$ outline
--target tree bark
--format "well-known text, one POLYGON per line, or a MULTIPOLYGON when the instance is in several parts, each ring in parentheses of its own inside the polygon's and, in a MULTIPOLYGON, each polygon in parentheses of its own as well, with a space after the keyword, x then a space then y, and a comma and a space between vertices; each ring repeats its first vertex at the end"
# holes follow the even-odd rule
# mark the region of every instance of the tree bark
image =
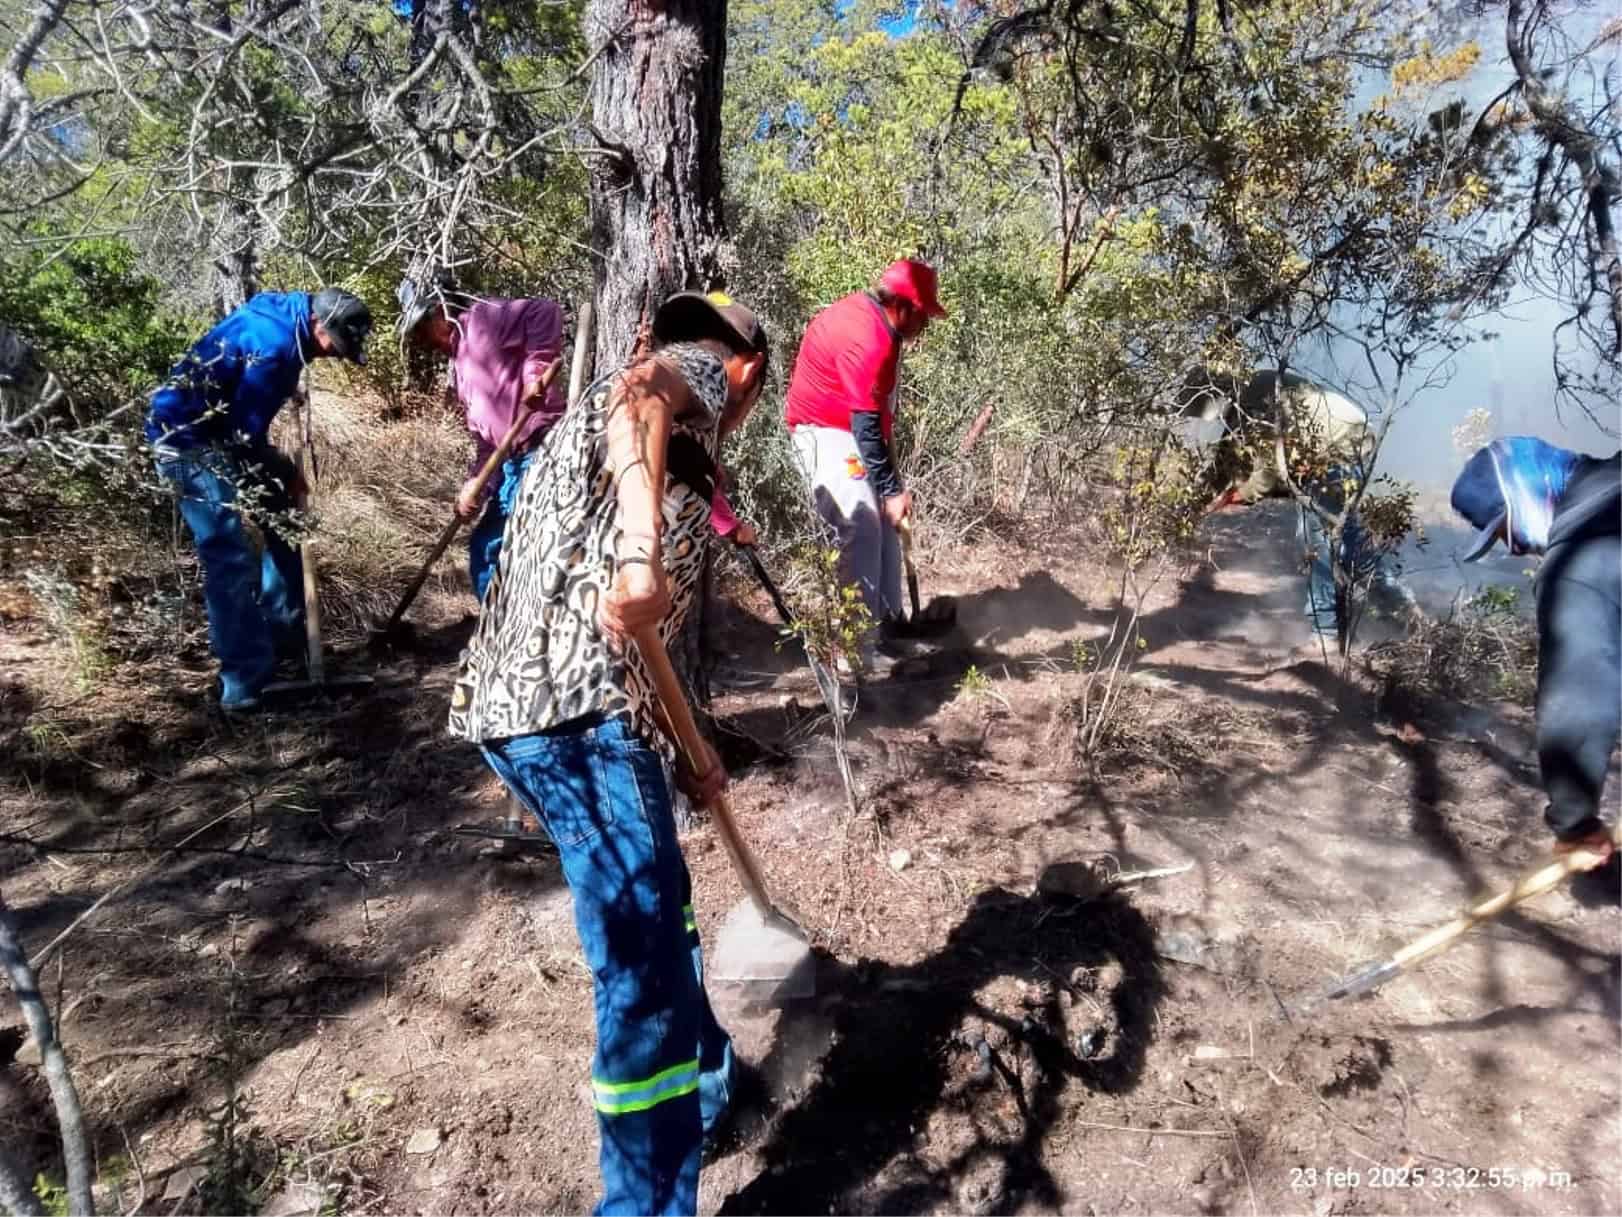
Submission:
MULTIPOLYGON (((216 321, 222 319, 240 307, 258 291, 255 219, 246 204, 231 198, 221 205, 218 213, 217 226, 211 238, 213 279, 212 302, 216 321)), ((229 181, 232 170, 226 172, 229 181)))
POLYGON ((33 115, 33 100, 26 83, 27 75, 46 40, 63 19, 68 5, 67 0, 50 0, 38 6, 28 29, 14 45, 0 70, 0 162, 4 162, 20 147, 27 136, 33 115))
MULTIPOLYGON (((257 221, 247 203, 237 195, 239 171, 231 167, 215 170, 223 197, 215 213, 215 226, 209 237, 211 269, 211 303, 215 321, 219 321, 239 308, 258 291, 257 221)), ((209 23, 216 32, 228 38, 234 33, 234 25, 229 5, 221 0, 213 0, 207 7, 209 23)), ((209 136, 210 150, 217 156, 234 139, 230 132, 216 131, 209 136)))
POLYGON ((606 44, 595 65, 590 92, 593 133, 599 146, 591 159, 590 208, 597 294, 596 364, 601 373, 619 367, 645 342, 654 310, 671 292, 720 286, 719 244, 722 236, 720 126, 725 48, 726 0, 590 0, 586 26, 592 47, 606 44))

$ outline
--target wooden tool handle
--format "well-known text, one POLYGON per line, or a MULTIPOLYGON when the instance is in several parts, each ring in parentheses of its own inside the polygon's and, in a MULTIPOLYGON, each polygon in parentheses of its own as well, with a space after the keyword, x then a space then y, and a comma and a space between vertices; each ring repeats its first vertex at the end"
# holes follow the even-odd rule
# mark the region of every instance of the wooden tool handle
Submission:
MULTIPOLYGON (((530 421, 530 417, 543 400, 562 364, 561 355, 550 363, 540 378, 538 393, 520 409, 501 441, 482 466, 474 479, 473 490, 475 497, 482 495, 491 478, 507 459, 521 431, 530 421)), ((384 627, 385 631, 393 629, 399 623, 426 581, 434 565, 449 546, 463 522, 453 509, 452 517, 401 597, 384 627)))
POLYGON ((385 631, 397 626, 423 586, 434 565, 448 547, 458 531, 462 522, 453 512, 451 520, 447 523, 433 547, 399 600, 384 627, 385 631))
POLYGON ((909 572, 915 571, 913 552, 913 528, 910 515, 903 517, 900 523, 895 527, 900 539, 904 563, 909 572))
POLYGON ((579 305, 570 378, 568 404, 572 406, 577 402, 586 384, 586 379, 591 359, 591 341, 594 313, 591 298, 586 298, 579 305))
POLYGON ((543 372, 539 380, 537 392, 516 412, 514 420, 497 447, 481 468, 476 476, 473 489, 475 496, 481 495, 492 476, 508 458, 521 430, 531 421, 530 417, 541 405, 562 364, 562 356, 553 360, 543 372))
MULTIPOLYGON (((324 681, 324 652, 321 634, 320 607, 317 569, 310 538, 306 535, 299 544, 303 584, 303 595, 307 653, 307 676, 310 682, 320 686, 324 681)), ((309 453, 306 445, 301 445, 296 458, 296 466, 300 480, 307 489, 309 485, 309 453)), ((298 507, 302 512, 308 508, 309 494, 307 490, 299 496, 298 507)))
MULTIPOLYGON (((635 635, 635 643, 653 679, 661 709, 675 737, 675 741, 691 768, 704 752, 704 742, 656 626, 649 626, 635 635)), ((708 807, 745 891, 763 918, 780 917, 769 895, 757 862, 738 830, 725 794, 718 793, 708 807)))
POLYGON ((764 566, 762 561, 752 546, 739 546, 761 585, 771 600, 785 628, 793 629, 795 622, 793 615, 764 566))
POLYGON ((1510 888, 1482 902, 1454 920, 1430 932, 1392 956, 1392 963, 1405 968, 1435 953, 1476 926, 1499 915, 1514 906, 1555 887, 1576 871, 1587 869, 1597 856, 1589 850, 1576 850, 1550 860, 1524 875, 1510 888))

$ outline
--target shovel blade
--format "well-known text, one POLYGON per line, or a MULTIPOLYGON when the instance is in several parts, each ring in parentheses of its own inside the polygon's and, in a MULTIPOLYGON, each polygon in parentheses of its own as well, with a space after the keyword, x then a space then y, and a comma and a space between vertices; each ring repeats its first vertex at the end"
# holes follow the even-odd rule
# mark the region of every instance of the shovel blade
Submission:
POLYGON ((751 1004, 769 1004, 814 996, 815 989, 814 956, 805 933, 779 913, 764 914, 747 899, 734 907, 722 924, 707 972, 719 984, 740 989, 751 1004))
POLYGON ((955 599, 949 596, 941 596, 934 599, 919 612, 915 603, 913 616, 895 622, 895 630, 901 637, 920 638, 936 637, 949 633, 957 624, 957 604, 955 599))

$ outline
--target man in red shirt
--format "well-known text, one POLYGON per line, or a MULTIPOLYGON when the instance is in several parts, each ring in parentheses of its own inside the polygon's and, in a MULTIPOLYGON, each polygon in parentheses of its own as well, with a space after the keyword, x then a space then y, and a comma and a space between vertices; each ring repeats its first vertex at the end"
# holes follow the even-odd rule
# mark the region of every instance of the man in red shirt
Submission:
MULTIPOLYGON (((799 463, 810 483, 816 510, 834 534, 842 555, 840 580, 858 585, 871 615, 882 627, 903 615, 901 547, 897 527, 910 513, 911 497, 903 485, 894 460, 892 439, 902 343, 917 338, 932 319, 947 315, 939 303, 936 271, 920 260, 893 262, 872 288, 840 299, 813 317, 800 346, 787 393, 786 418, 799 463)), ((872 660, 872 645, 864 646, 863 660, 872 660)))

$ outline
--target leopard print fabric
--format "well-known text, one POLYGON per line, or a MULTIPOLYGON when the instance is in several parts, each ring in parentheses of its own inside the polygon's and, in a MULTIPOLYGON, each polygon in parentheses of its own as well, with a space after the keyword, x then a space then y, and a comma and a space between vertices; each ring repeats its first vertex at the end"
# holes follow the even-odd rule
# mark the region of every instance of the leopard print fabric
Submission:
MULTIPOLYGON (((606 425, 616 376, 594 384, 545 437, 519 489, 497 569, 488 588, 477 630, 463 655, 452 695, 448 726, 453 735, 476 742, 544 731, 591 713, 628 713, 641 737, 668 757, 671 751, 655 725, 651 710, 657 700, 652 680, 634 647, 615 655, 596 630, 597 606, 613 585, 619 531, 617 492, 607 460, 606 425)), ((709 530, 710 502, 687 486, 668 477, 663 504, 662 559, 673 607, 659 628, 668 647, 677 638, 699 582, 709 530)), ((672 435, 689 434, 713 460, 728 386, 724 366, 714 354, 696 345, 674 344, 655 354, 683 375, 695 402, 673 425, 672 435)))

